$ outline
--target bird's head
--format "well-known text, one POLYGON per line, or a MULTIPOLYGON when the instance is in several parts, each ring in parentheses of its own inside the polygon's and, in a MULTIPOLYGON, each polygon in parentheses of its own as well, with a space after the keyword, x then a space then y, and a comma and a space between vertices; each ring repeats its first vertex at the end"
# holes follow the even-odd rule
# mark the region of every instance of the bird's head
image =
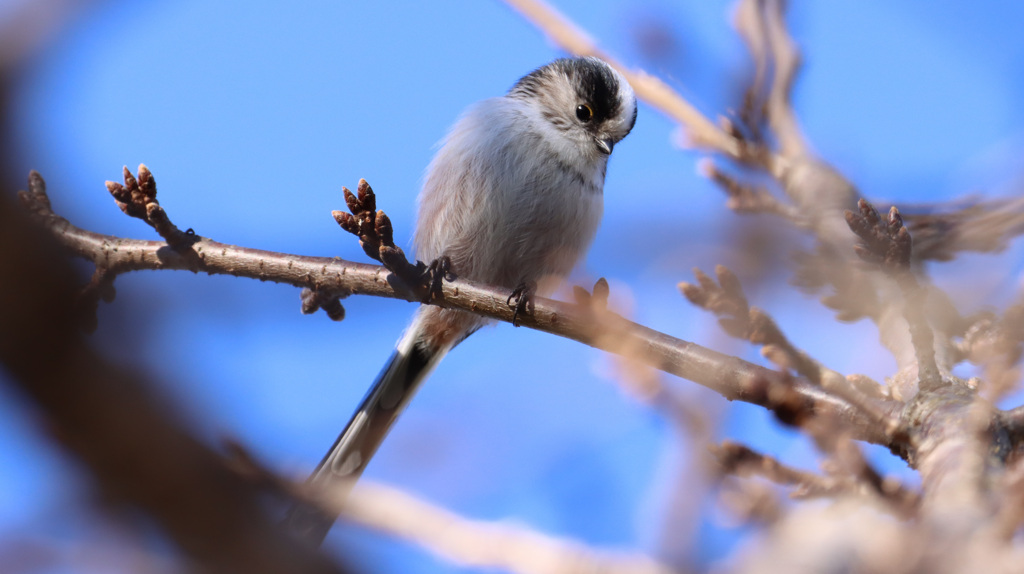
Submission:
POLYGON ((542 116, 556 130, 579 145, 584 154, 608 156, 615 145, 629 133, 635 124, 637 113, 636 99, 632 89, 624 77, 605 62, 595 57, 559 59, 533 71, 519 80, 508 93, 509 97, 519 98, 532 103, 538 107, 542 116))

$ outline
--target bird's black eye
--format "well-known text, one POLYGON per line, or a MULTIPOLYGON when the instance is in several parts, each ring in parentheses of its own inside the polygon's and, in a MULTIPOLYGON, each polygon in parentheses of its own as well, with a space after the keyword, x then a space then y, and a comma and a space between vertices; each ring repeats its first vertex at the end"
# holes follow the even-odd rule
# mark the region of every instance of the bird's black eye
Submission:
POLYGON ((590 121, 593 116, 593 110, 589 105, 585 104, 579 104, 576 109, 576 116, 580 121, 585 123, 590 121))

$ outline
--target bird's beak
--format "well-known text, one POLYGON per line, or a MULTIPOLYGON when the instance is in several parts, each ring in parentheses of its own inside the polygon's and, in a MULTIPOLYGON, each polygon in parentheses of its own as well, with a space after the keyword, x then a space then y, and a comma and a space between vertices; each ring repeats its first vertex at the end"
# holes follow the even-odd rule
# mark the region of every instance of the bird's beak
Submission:
POLYGON ((610 155, 614 146, 614 140, 610 138, 596 138, 595 141, 598 148, 601 152, 607 155, 610 155))

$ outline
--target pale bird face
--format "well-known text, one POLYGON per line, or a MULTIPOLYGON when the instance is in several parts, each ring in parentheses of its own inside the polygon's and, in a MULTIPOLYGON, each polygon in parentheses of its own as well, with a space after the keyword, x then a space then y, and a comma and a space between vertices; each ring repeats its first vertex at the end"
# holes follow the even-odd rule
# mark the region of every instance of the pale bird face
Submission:
POLYGON ((634 93, 626 80, 606 63, 596 58, 568 58, 557 60, 526 75, 510 90, 509 97, 535 101, 540 107, 542 115, 558 131, 576 143, 584 154, 607 156, 616 144, 630 132, 636 122, 637 108, 634 93))

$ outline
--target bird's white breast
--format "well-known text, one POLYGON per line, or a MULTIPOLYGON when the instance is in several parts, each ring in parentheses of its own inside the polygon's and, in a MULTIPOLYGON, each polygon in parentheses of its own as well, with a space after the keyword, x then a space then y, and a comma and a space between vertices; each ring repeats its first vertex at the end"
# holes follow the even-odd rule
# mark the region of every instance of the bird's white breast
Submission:
POLYGON ((486 100, 469 109, 452 129, 428 170, 420 198, 419 217, 415 241, 417 258, 429 261, 445 254, 451 258, 456 275, 511 288, 524 281, 539 282, 540 292, 549 292, 569 272, 585 252, 594 235, 602 213, 602 192, 606 158, 584 153, 577 144, 544 119, 534 106, 522 100, 505 97, 486 100))

